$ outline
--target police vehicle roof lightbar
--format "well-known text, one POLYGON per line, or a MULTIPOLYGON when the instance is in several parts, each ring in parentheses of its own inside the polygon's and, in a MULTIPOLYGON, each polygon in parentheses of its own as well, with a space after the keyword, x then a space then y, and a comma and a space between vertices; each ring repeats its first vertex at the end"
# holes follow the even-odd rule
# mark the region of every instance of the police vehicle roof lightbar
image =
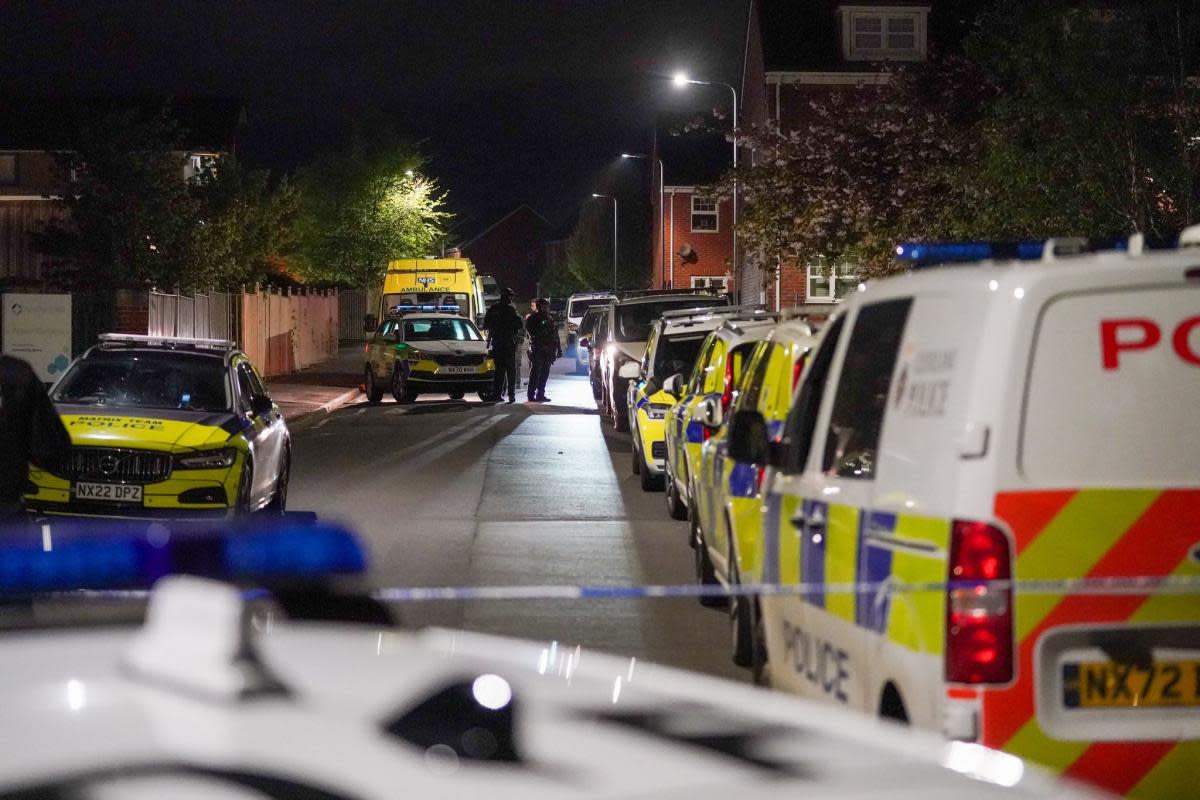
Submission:
POLYGON ((166 347, 178 349, 208 349, 225 351, 236 348, 236 343, 230 340, 224 339, 177 337, 172 337, 126 334, 105 333, 98 336, 101 346, 145 346, 166 347))
POLYGON ((685 317, 702 315, 715 316, 725 316, 766 310, 762 304, 746 304, 737 306, 723 306, 693 307, 681 309, 664 311, 661 315, 663 319, 675 319, 685 317))
POLYGON ((14 527, 4 531, 0 546, 0 596, 83 590, 144 589, 165 575, 186 574, 242 583, 320 578, 336 574, 363 573, 367 562, 357 538, 346 529, 326 524, 300 524, 286 520, 277 524, 197 528, 183 526, 171 531, 158 522, 133 527, 127 522, 66 522, 50 525, 14 527))

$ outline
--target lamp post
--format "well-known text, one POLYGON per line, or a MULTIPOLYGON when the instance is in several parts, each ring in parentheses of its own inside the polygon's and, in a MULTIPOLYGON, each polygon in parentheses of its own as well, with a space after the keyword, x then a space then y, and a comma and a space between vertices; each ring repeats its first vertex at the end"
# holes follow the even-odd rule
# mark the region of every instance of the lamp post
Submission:
MULTIPOLYGON (((736 89, 732 85, 718 81, 708 81, 692 79, 682 72, 677 72, 672 78, 673 85, 679 89, 683 89, 690 85, 715 86, 727 88, 731 93, 733 101, 732 110, 733 140, 733 153, 732 164, 735 171, 738 163, 737 131, 738 127, 738 102, 736 89)), ((740 268, 737 256, 737 235, 736 228, 738 211, 737 202, 737 181, 735 176, 733 183, 732 212, 733 235, 732 242, 732 261, 735 272, 740 268)))
MULTIPOLYGON (((660 224, 661 266, 661 276, 665 278, 667 259, 665 231, 665 210, 664 206, 665 190, 664 171, 663 160, 657 159, 659 168, 660 198, 658 213, 660 224)), ((621 158, 626 159, 644 159, 649 160, 650 156, 644 154, 622 153, 621 158)))
POLYGON ((613 195, 598 193, 593 193, 592 198, 607 198, 612 200, 613 208, 613 291, 617 291, 618 238, 618 203, 617 198, 613 195))

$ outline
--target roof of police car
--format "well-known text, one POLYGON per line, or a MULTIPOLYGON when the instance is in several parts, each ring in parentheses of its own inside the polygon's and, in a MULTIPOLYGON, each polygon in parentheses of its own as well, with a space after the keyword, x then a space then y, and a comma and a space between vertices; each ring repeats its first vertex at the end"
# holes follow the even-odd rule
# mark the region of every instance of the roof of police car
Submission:
POLYGON ((256 640, 262 660, 288 690, 286 694, 219 701, 160 682, 141 680, 124 667, 133 631, 121 630, 21 633, 0 638, 4 748, 0 748, 0 791, 54 785, 68 777, 133 774, 150 767, 162 776, 213 769, 318 787, 337 797, 393 797, 400 786, 413 797, 630 797, 726 797, 740 790, 817 790, 824 796, 897 798, 1067 796, 1013 757, 860 718, 841 710, 625 658, 604 656, 566 644, 518 642, 462 632, 431 630, 416 634, 359 627, 273 622, 264 623, 256 640), (510 687, 518 760, 503 763, 461 760, 394 734, 392 722, 452 682, 499 674, 510 687))

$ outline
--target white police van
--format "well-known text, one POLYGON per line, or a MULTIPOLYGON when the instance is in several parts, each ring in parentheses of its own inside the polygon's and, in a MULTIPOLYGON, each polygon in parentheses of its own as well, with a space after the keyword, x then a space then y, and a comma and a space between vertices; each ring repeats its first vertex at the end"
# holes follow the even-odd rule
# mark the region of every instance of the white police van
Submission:
POLYGON ((922 269, 862 286, 825 328, 795 396, 781 443, 768 442, 763 418, 745 411, 731 421, 731 457, 770 466, 764 482, 764 581, 798 585, 797 592, 760 598, 756 657, 759 674, 778 687, 1002 749, 1120 793, 1159 798, 1194 796, 1195 765, 1200 759, 1200 499, 1200 254, 1200 229, 1188 229, 1175 250, 1151 252, 1136 236, 1123 251, 1085 253, 1077 240, 1013 247, 1017 259, 1003 260, 987 244, 901 246, 897 255, 918 262, 984 259, 973 265, 922 269))

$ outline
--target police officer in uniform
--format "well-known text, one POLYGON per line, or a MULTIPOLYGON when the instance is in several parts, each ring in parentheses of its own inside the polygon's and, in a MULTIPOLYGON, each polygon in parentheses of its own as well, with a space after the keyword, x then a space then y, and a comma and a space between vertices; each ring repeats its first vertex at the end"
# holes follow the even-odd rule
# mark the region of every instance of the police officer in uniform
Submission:
POLYGON ((499 300, 488 309, 485 315, 483 325, 487 333, 488 345, 492 352, 496 367, 494 376, 493 395, 498 402, 503 396, 506 382, 509 402, 514 404, 517 378, 517 355, 518 341, 522 334, 523 321, 511 302, 513 294, 512 290, 506 287, 501 291, 499 300))
POLYGON ((548 402, 551 400, 545 396, 545 388, 551 365, 561 354, 561 350, 556 321, 551 317, 549 299, 539 298, 536 302, 536 312, 526 317, 525 328, 531 340, 530 355, 531 363, 527 397, 530 402, 548 402))
POLYGON ((22 499, 28 480, 28 464, 32 462, 43 468, 55 469, 66 461, 70 446, 70 439, 42 383, 27 362, 0 354, 0 524, 20 520, 24 512, 22 499))

